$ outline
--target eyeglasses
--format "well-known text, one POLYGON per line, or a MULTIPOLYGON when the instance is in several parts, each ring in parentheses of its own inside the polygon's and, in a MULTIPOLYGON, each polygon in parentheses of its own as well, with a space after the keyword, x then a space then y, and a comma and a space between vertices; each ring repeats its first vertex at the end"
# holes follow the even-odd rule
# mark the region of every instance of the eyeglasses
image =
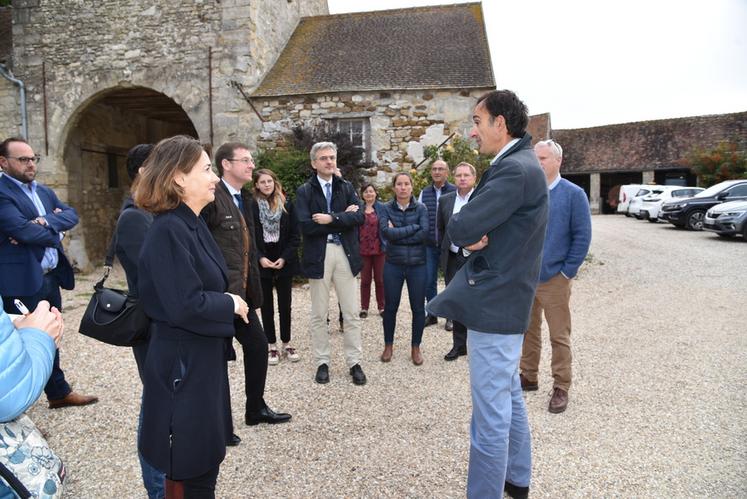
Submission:
POLYGON ((253 164, 254 162, 255 161, 251 158, 250 158, 244 157, 246 158, 232 159, 228 159, 228 161, 233 162, 237 162, 247 164, 253 164))
POLYGON ((23 164, 27 165, 34 161, 35 164, 39 164, 42 158, 38 155, 36 155, 32 157, 8 157, 8 159, 14 159, 22 163, 23 164))

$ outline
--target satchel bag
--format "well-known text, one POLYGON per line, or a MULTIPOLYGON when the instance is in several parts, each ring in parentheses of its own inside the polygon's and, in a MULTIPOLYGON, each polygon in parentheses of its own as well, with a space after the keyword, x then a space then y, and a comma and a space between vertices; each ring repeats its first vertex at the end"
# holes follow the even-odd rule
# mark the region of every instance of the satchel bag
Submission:
POLYGON ((29 497, 48 498, 57 498, 62 497, 64 480, 66 475, 65 467, 59 457, 55 455, 44 438, 31 420, 27 415, 23 414, 17 418, 7 423, 0 423, 0 479, 6 483, 18 496, 24 499, 29 497))
POLYGON ((108 344, 118 346, 132 346, 143 341, 147 340, 150 321, 145 314, 138 299, 121 290, 103 287, 110 271, 108 266, 101 280, 94 285, 94 291, 80 323, 79 332, 85 335, 108 344))

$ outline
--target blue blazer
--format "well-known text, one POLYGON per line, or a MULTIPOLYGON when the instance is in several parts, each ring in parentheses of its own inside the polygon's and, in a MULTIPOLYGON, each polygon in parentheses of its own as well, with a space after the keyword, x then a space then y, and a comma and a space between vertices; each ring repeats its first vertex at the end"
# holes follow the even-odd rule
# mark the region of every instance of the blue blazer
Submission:
POLYGON ((50 188, 37 183, 36 191, 47 213, 45 217, 48 225, 44 226, 30 222, 39 216, 34 204, 18 185, 4 175, 0 178, 0 294, 7 296, 31 296, 37 293, 42 286, 43 276, 41 262, 46 248, 50 247, 58 249, 59 259, 57 276, 63 289, 73 289, 74 283, 73 270, 63 251, 60 239, 60 232, 69 230, 76 226, 79 220, 77 212, 71 207, 61 202, 50 188), (19 243, 15 244, 10 243, 11 238, 19 243), (53 211, 58 208, 63 211, 57 213, 53 211))

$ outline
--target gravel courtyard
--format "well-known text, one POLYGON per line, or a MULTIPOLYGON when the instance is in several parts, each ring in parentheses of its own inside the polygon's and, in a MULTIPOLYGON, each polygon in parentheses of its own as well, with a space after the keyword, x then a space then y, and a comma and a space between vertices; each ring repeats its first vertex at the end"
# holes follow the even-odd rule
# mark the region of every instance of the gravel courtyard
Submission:
MULTIPOLYGON (((549 345, 545 332, 539 391, 526 395, 533 440, 533 497, 747 497, 747 242, 721 239, 712 234, 689 232, 617 216, 594 216, 591 258, 574 282, 572 306, 574 313, 573 350, 574 383, 567 412, 555 416, 546 411, 552 384, 549 368, 549 345)), ((308 330, 308 290, 294 289, 293 335, 303 360, 269 367, 266 398, 271 407, 294 414, 289 425, 247 427, 243 423, 243 370, 241 361, 229 364, 236 431, 243 443, 228 450, 217 485, 217 497, 464 497, 469 445, 470 403, 467 360, 443 361, 452 338, 443 328, 444 321, 426 329, 423 340, 424 366, 414 367, 409 359, 409 314, 405 298, 399 315, 394 357, 388 365, 377 360, 384 344, 380 319, 374 314, 363 322, 365 387, 352 386, 342 358, 342 336, 332 321, 333 356, 329 385, 315 385, 308 330)), ((62 366, 77 391, 100 396, 100 403, 87 407, 48 411, 44 397, 28 412, 68 467, 67 498, 132 498, 145 496, 136 455, 136 426, 141 388, 131 351, 98 343, 77 333, 77 326, 97 275, 79 276, 76 289, 63 295, 67 328, 62 350, 62 366)), ((124 283, 121 269, 113 281, 124 283)))

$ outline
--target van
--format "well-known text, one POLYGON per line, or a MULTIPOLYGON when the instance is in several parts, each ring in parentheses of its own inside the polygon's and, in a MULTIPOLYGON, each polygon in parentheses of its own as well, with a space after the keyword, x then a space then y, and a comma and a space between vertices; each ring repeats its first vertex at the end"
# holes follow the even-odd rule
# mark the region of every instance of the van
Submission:
POLYGON ((628 210, 629 204, 631 200, 638 192, 642 186, 641 184, 629 184, 627 185, 621 185, 619 192, 617 209, 617 213, 624 213, 629 217, 628 210))

